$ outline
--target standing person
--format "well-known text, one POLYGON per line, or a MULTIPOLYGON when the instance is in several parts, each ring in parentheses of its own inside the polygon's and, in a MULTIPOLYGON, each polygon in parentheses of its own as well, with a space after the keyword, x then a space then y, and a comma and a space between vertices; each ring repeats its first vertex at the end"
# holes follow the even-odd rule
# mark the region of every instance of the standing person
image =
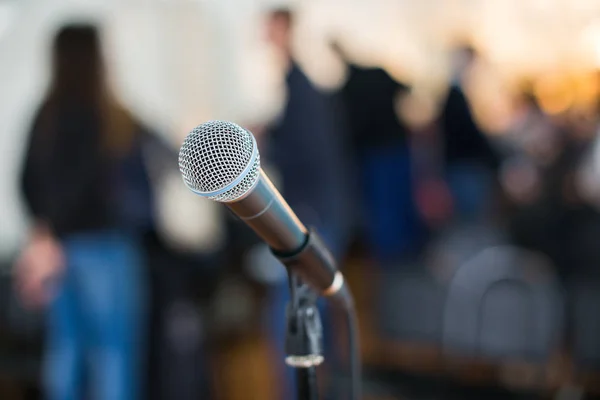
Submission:
MULTIPOLYGON (((378 265, 385 270, 395 271, 398 263, 411 259, 418 254, 424 235, 424 228, 419 216, 414 198, 414 182, 413 159, 410 146, 409 129, 397 114, 395 104, 398 96, 407 92, 409 87, 395 80, 382 68, 363 68, 350 64, 349 77, 342 91, 349 117, 356 160, 361 172, 364 224, 367 244, 378 265)), ((338 48, 342 57, 345 58, 343 52, 338 48)))
POLYGON ((443 107, 441 119, 443 156, 446 180, 453 199, 455 215, 460 220, 472 222, 479 221, 485 214, 491 198, 492 183, 498 164, 497 156, 486 138, 479 128, 473 116, 470 105, 464 91, 464 87, 467 74, 477 58, 475 51, 469 47, 460 47, 452 55, 453 79, 443 107))
POLYGON ((59 30, 53 42, 51 85, 33 121, 21 183, 25 200, 33 219, 30 238, 16 266, 17 279, 22 298, 32 306, 48 305, 48 334, 44 367, 45 392, 49 400, 72 400, 84 398, 90 393, 96 400, 133 400, 141 398, 142 342, 144 334, 144 262, 140 244, 143 235, 152 228, 152 196, 142 157, 141 144, 145 139, 147 131, 115 98, 108 88, 98 29, 92 25, 68 25, 59 30))
MULTIPOLYGON (((336 122, 336 111, 332 97, 320 92, 310 81, 295 61, 291 49, 291 40, 294 17, 289 9, 277 9, 268 14, 267 29, 268 39, 278 53, 287 70, 286 80, 287 98, 282 117, 267 130, 267 158, 277 170, 282 180, 282 194, 303 223, 310 227, 315 227, 338 259, 343 256, 346 240, 345 236, 346 228, 344 177, 345 170, 341 132, 336 122)), ((281 275, 279 279, 271 283, 268 314, 270 330, 277 348, 278 361, 282 363, 285 358, 284 350, 285 328, 285 307, 289 298, 289 287, 285 276, 281 275)), ((294 399, 293 374, 288 374, 283 398, 294 399)), ((331 345, 325 336, 325 347, 329 352, 331 345)))

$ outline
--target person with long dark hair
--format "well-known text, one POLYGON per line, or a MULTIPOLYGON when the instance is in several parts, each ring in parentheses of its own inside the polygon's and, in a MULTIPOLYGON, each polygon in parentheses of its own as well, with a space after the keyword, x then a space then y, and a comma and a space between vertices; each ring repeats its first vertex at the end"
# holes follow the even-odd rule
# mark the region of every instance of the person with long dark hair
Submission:
POLYGON ((61 28, 55 37, 52 50, 52 71, 50 87, 33 121, 21 181, 24 198, 33 220, 29 241, 18 260, 16 268, 18 287, 24 300, 33 306, 48 306, 47 344, 44 365, 45 393, 50 400, 68 400, 84 398, 90 394, 97 400, 134 400, 140 397, 140 379, 145 305, 144 258, 141 244, 142 238, 152 227, 152 198, 148 177, 144 168, 141 143, 147 131, 115 97, 108 88, 99 33, 94 25, 69 25, 61 28))

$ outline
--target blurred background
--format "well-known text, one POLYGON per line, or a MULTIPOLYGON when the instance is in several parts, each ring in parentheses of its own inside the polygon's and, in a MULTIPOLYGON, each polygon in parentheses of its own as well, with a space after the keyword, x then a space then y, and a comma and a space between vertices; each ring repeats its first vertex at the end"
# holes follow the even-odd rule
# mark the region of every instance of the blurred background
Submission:
MULTIPOLYGON (((180 144, 192 128, 213 118, 233 121, 253 131, 260 143, 262 164, 300 218, 320 231, 340 263, 355 296, 360 323, 365 399, 585 399, 600 394, 600 0, 289 0, 0 0, 0 398, 5 400, 48 399, 293 399, 293 377, 283 361, 284 315, 287 292, 285 271, 255 236, 220 205, 191 194, 182 183, 176 160, 180 144)), ((346 333, 334 310, 322 308, 327 363, 319 371, 324 398, 342 399, 349 380, 344 371, 346 333)))

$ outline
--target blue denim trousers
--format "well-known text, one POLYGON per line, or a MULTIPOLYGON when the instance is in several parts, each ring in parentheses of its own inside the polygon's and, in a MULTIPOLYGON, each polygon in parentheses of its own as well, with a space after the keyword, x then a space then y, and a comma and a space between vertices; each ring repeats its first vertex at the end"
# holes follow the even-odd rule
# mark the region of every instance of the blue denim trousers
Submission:
POLYGON ((489 210, 493 188, 493 174, 484 167, 475 163, 463 162, 448 166, 446 173, 446 181, 454 199, 456 216, 461 221, 472 222, 481 221, 489 210))
POLYGON ((365 223, 366 239, 376 261, 383 267, 390 265, 394 266, 401 260, 414 255, 419 251, 426 234, 426 230, 417 210, 413 190, 413 174, 409 149, 402 146, 371 149, 365 153, 361 161, 363 184, 363 205, 366 219, 365 223))
POLYGON ((43 371, 47 398, 51 400, 76 400, 89 397, 96 400, 135 400, 142 397, 140 393, 143 373, 142 353, 145 322, 145 284, 141 248, 131 236, 114 232, 100 232, 69 236, 63 242, 67 266, 56 297, 50 307, 48 317, 47 347, 43 371))

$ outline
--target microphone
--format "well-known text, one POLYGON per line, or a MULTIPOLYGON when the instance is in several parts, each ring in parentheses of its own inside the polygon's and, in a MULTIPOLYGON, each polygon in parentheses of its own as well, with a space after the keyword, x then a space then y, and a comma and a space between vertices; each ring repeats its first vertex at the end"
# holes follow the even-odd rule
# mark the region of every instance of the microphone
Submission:
POLYGON ((194 128, 185 139, 179 154, 179 167, 185 184, 193 193, 224 204, 266 242, 275 256, 289 269, 295 273, 307 284, 320 294, 329 297, 347 308, 351 307, 351 298, 343 276, 338 270, 333 257, 315 231, 309 230, 303 225, 261 168, 260 157, 256 141, 252 133, 234 123, 223 121, 209 121, 194 128))

